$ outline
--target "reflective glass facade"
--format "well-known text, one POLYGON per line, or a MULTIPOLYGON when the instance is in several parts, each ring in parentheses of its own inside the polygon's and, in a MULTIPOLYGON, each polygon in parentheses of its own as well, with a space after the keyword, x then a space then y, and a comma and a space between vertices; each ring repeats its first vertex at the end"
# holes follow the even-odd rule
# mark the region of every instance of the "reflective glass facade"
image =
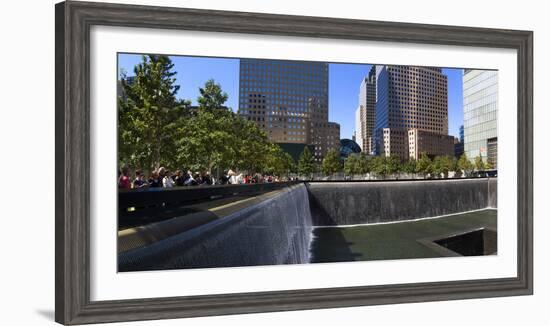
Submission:
POLYGON ((277 143, 312 144, 315 149, 314 154, 317 159, 321 159, 329 148, 339 148, 339 125, 328 122, 328 63, 276 60, 254 59, 240 59, 239 95, 239 114, 253 122, 266 131, 270 140, 277 143), (333 138, 338 138, 335 143, 333 138), (337 131, 338 135, 333 134, 337 131))
POLYGON ((340 142, 340 156, 344 158, 346 158, 351 154, 358 153, 362 152, 360 147, 355 141, 348 139, 341 139, 340 142))
POLYGON ((481 154, 484 160, 488 159, 496 168, 497 129, 498 107, 498 71, 476 70, 465 70, 463 76, 463 95, 464 117, 464 151, 469 159, 474 159, 481 154))

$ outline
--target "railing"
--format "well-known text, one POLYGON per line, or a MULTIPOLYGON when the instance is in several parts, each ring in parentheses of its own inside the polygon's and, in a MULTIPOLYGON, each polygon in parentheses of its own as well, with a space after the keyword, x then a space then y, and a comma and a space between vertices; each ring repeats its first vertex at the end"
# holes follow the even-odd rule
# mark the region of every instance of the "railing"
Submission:
POLYGON ((483 179, 495 179, 498 177, 495 175, 488 175, 484 175, 463 177, 443 178, 400 178, 392 177, 394 178, 386 177, 388 178, 366 179, 361 179, 357 178, 351 179, 335 179, 331 178, 319 179, 306 179, 300 180, 306 183, 367 183, 379 183, 402 182, 422 182, 445 181, 470 180, 483 179))
POLYGON ((118 218, 119 229, 137 226, 159 221, 176 216, 197 212, 196 208, 190 208, 189 205, 199 204, 213 200, 238 196, 251 196, 283 188, 292 185, 299 183, 297 182, 275 182, 273 183, 243 184, 237 185, 195 186, 167 188, 154 188, 123 190, 119 190, 118 195, 119 219, 118 218))
POLYGON ((467 179, 489 177, 498 177, 498 170, 492 170, 476 171, 470 172, 467 176, 463 176, 450 171, 447 177, 426 174, 426 175, 419 173, 403 173, 405 172, 384 175, 370 174, 371 173, 352 175, 346 175, 343 173, 336 173, 329 176, 322 173, 314 173, 308 177, 292 174, 291 177, 304 181, 313 182, 322 182, 329 181, 340 182, 344 181, 365 182, 390 181, 412 181, 435 180, 444 180, 467 179))

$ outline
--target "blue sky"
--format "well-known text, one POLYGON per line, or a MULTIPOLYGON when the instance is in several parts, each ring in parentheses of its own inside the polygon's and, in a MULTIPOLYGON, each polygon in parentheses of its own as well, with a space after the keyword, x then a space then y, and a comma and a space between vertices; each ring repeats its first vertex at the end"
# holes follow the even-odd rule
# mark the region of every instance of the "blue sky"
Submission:
MULTIPOLYGON (((177 97, 191 100, 194 105, 199 94, 199 88, 209 79, 214 79, 228 95, 227 106, 237 111, 238 105, 239 59, 234 59, 179 56, 170 56, 175 66, 177 83, 181 86, 177 97)), ((367 75, 371 66, 367 64, 329 64, 329 120, 341 124, 341 138, 351 138, 355 127, 355 111, 358 105, 358 98, 359 86, 363 77, 367 75)), ((449 134, 458 137, 459 133, 459 128, 463 123, 462 98, 462 69, 443 69, 443 73, 448 76, 449 134)), ((119 74, 122 69, 126 71, 128 76, 134 75, 133 69, 135 65, 141 61, 141 55, 135 54, 118 54, 119 74)))

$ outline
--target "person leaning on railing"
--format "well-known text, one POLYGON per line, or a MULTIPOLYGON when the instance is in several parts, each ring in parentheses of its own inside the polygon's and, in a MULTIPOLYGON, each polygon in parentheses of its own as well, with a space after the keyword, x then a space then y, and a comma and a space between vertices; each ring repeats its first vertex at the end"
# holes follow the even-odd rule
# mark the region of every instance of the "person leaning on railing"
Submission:
POLYGON ((139 170, 139 169, 135 171, 135 178, 132 184, 133 188, 136 189, 148 187, 148 183, 145 181, 141 170, 139 170))
POLYGON ((128 167, 123 167, 120 171, 118 181, 118 185, 119 189, 130 189, 131 187, 131 185, 129 175, 129 171, 128 167))
POLYGON ((145 177, 141 169, 135 169, 135 177, 132 181, 129 176, 131 170, 127 167, 123 167, 118 172, 117 184, 119 189, 150 189, 167 188, 189 186, 228 185, 268 183, 276 182, 291 181, 294 179, 284 177, 281 179, 277 176, 266 174, 264 175, 259 173, 251 174, 236 173, 232 170, 224 171, 219 178, 215 178, 207 171, 198 171, 194 173, 190 170, 185 173, 179 169, 173 174, 167 168, 161 167, 152 171, 147 179, 145 177))

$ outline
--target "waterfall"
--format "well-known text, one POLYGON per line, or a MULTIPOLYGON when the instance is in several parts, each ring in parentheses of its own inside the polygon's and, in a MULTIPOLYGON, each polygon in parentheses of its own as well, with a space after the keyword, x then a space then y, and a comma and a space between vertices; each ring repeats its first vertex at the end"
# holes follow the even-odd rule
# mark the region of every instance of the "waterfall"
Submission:
POLYGON ((320 226, 383 223, 418 219, 496 207, 497 179, 473 179, 370 182, 314 182, 296 185, 276 191, 256 202, 229 215, 142 247, 119 253, 119 271, 131 271, 271 265, 286 264, 301 264, 309 262, 313 227, 320 226))
POLYGON ((307 263, 309 259, 309 251, 312 223, 307 190, 303 183, 281 190, 277 195, 217 220, 149 245, 119 254, 119 271, 160 270, 171 269, 245 266, 307 263))

